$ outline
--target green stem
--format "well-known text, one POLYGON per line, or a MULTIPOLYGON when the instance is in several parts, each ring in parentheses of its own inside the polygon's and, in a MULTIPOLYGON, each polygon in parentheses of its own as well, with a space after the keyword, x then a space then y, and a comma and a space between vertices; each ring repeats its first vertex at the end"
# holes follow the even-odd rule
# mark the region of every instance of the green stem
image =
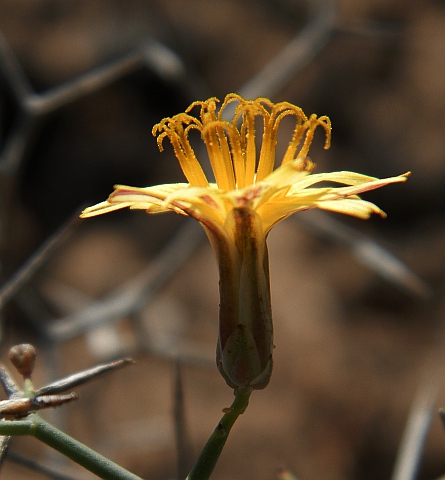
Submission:
POLYGON ((188 475, 187 480, 205 480, 209 479, 215 467, 224 446, 229 435, 231 429, 237 419, 247 408, 252 391, 252 387, 240 387, 234 390, 235 398, 231 406, 221 419, 217 426, 207 441, 198 458, 188 475))
POLYGON ((45 421, 37 414, 33 414, 28 416, 26 420, 9 421, 0 421, 0 435, 31 435, 58 451, 94 474, 101 478, 109 480, 141 480, 140 478, 116 464, 62 432, 45 421))

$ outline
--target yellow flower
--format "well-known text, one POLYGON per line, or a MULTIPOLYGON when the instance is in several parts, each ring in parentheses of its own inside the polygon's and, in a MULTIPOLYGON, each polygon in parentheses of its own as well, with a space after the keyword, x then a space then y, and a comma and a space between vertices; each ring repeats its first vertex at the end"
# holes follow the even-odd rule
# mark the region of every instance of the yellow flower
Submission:
POLYGON ((231 387, 249 386, 253 388, 264 388, 269 381, 272 368, 272 322, 266 237, 272 227, 281 220, 298 211, 316 208, 338 212, 366 219, 373 213, 385 215, 377 206, 358 197, 358 194, 392 183, 407 181, 408 174, 385 179, 380 179, 348 171, 313 174, 314 165, 307 156, 316 128, 323 127, 326 136, 325 149, 330 145, 331 124, 328 117, 306 116, 300 108, 287 102, 273 103, 267 99, 246 100, 235 94, 228 94, 218 110, 216 98, 192 103, 185 112, 163 120, 152 129, 162 152, 165 136, 169 139, 188 183, 167 184, 141 188, 118 185, 107 201, 88 208, 82 213, 82 217, 91 217, 124 208, 141 209, 151 213, 171 211, 189 216, 199 221, 204 228, 217 256, 220 274, 220 327, 217 351, 217 365, 227 382, 231 387), (278 129, 283 118, 289 116, 294 117, 295 124, 290 141, 279 166, 275 169, 275 155, 278 129), (189 141, 190 130, 198 130, 206 147, 215 182, 209 181, 189 141), (255 131, 258 118, 262 120, 262 138, 259 153, 255 131), (226 120, 225 115, 234 103, 232 118, 226 120), (193 116, 190 111, 199 108, 199 115, 193 116))

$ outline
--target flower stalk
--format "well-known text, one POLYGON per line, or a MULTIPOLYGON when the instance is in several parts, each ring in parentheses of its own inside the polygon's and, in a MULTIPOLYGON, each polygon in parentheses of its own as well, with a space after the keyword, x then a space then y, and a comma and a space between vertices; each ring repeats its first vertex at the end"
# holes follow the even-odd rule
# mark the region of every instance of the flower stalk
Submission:
POLYGON ((226 442, 232 427, 240 415, 244 413, 248 405, 250 396, 252 392, 252 388, 239 388, 234 390, 235 398, 230 408, 225 409, 225 413, 219 422, 203 448, 197 460, 191 470, 186 480, 205 480, 209 478, 213 471, 226 442))

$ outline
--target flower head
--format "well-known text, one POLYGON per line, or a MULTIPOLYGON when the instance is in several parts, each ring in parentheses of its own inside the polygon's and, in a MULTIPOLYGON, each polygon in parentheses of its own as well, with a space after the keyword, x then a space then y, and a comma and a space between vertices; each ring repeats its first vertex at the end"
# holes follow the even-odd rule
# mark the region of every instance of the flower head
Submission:
POLYGON ((159 149, 163 151, 163 140, 169 139, 188 183, 167 184, 141 188, 117 185, 108 200, 88 208, 82 213, 82 217, 91 217, 124 208, 141 209, 151 213, 173 211, 193 217, 214 229, 224 229, 227 214, 234 208, 241 207, 250 208, 260 215, 265 235, 279 221, 295 212, 315 208, 334 211, 366 219, 373 213, 385 215, 377 206, 359 198, 358 194, 392 183, 405 181, 408 174, 382 180, 357 173, 347 171, 313 174, 314 165, 307 156, 316 128, 320 126, 324 129, 326 137, 325 148, 330 147, 331 125, 329 117, 306 116, 300 108, 287 102, 273 103, 267 99, 246 100, 235 94, 228 94, 218 111, 216 98, 192 103, 185 112, 163 120, 153 128, 152 132, 157 138, 159 149), (291 115, 295 120, 293 135, 279 166, 275 170, 275 153, 278 129, 283 118, 291 115), (189 134, 191 130, 198 130, 206 147, 214 177, 214 182, 209 181, 190 143, 189 134), (262 145, 257 153, 255 123, 256 117, 263 117, 262 145), (224 113, 233 102, 237 104, 231 119, 226 119, 224 113), (195 108, 199 108, 199 115, 195 116, 190 113, 195 108), (326 186, 326 182, 343 186, 326 186))
POLYGON ((317 126, 325 131, 325 149, 330 147, 331 125, 329 117, 306 116, 300 108, 287 102, 273 103, 267 99, 247 100, 236 94, 228 94, 218 110, 218 100, 214 98, 192 103, 185 112, 163 120, 152 129, 162 152, 165 138, 169 138, 188 183, 166 184, 143 188, 118 185, 107 200, 84 210, 81 217, 91 217, 124 208, 141 209, 149 213, 172 211, 195 218, 204 228, 217 256, 220 274, 220 330, 217 351, 218 368, 231 387, 246 386, 263 389, 268 383, 272 367, 272 324, 266 239, 268 232, 279 221, 298 211, 316 208, 338 212, 366 219, 373 213, 385 215, 376 205, 360 198, 358 194, 407 179, 408 174, 380 180, 376 178, 348 171, 313 174, 314 165, 307 155, 317 126), (279 165, 275 169, 277 136, 280 124, 285 117, 294 118, 292 137, 279 165), (193 129, 199 132, 207 150, 214 179, 209 180, 190 143, 189 134, 193 129), (258 151, 256 135, 257 118, 262 119, 262 140, 258 151), (196 116, 191 113, 195 108, 200 112, 196 116), (233 111, 230 118, 226 118, 228 111, 233 111))

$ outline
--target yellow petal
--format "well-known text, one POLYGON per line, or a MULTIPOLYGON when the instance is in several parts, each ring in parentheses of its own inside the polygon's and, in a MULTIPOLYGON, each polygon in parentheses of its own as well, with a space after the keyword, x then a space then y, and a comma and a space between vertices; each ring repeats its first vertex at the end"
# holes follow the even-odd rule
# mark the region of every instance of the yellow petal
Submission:
POLYGON ((378 207, 374 204, 365 200, 346 198, 347 199, 342 199, 330 201, 323 201, 317 202, 316 207, 326 210, 339 213, 345 214, 363 219, 368 219, 373 214, 378 214, 383 217, 387 215, 378 207))
POLYGON ((88 218, 100 215, 114 211, 131 206, 131 203, 123 204, 125 203, 119 204, 111 204, 107 201, 104 201, 97 204, 84 209, 80 216, 82 218, 88 218))
POLYGON ((380 179, 353 172, 345 171, 340 171, 338 172, 331 172, 327 173, 313 174, 295 183, 292 187, 289 193, 290 194, 298 190, 305 189, 320 182, 331 182, 345 184, 343 185, 357 186, 358 188, 343 191, 345 195, 362 193, 368 191, 393 183, 405 182, 410 174, 410 171, 404 174, 396 177, 392 177, 384 179, 380 179))
POLYGON ((265 177, 264 181, 277 187, 289 186, 297 184, 305 178, 310 178, 314 175, 308 176, 315 166, 309 159, 296 159, 296 160, 283 164, 267 176, 265 177))

